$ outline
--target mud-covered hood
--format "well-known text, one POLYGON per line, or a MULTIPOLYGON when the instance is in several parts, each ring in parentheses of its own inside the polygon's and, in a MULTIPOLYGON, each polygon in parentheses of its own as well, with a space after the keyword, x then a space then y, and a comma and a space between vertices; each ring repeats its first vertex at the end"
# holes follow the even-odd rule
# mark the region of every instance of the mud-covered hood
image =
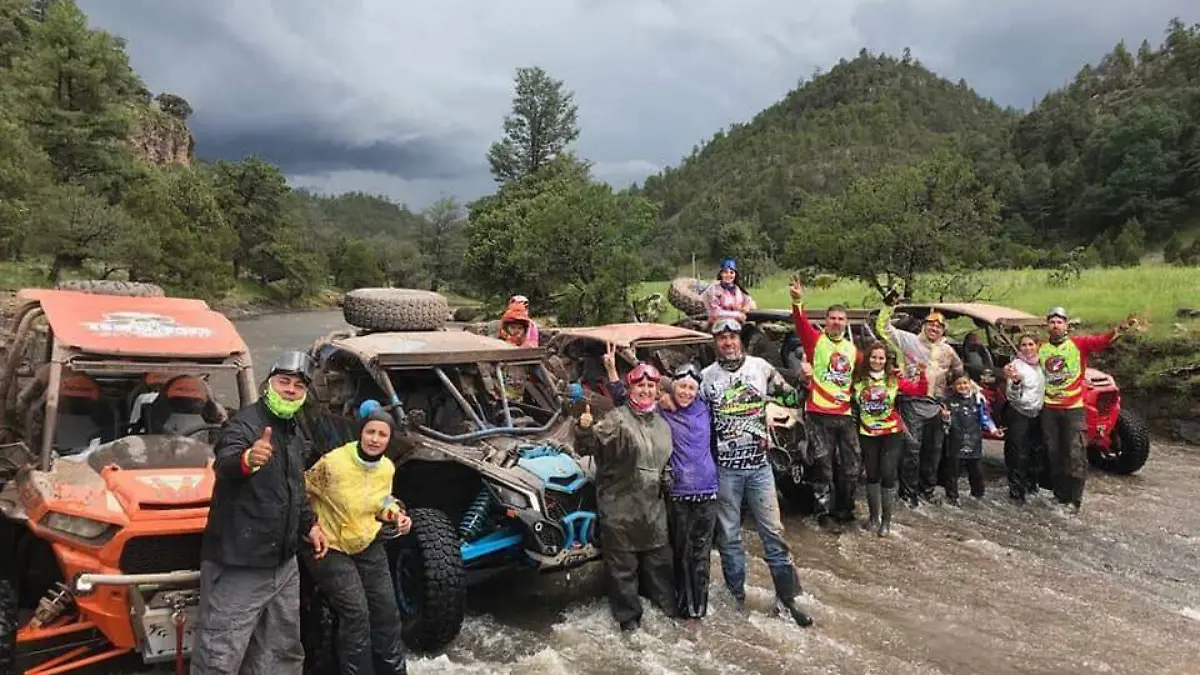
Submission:
POLYGON ((49 471, 31 471, 16 479, 20 505, 30 512, 46 509, 82 515, 105 521, 135 520, 147 517, 171 517, 170 512, 207 508, 212 492, 214 477, 211 468, 212 450, 210 445, 193 439, 163 436, 129 436, 75 455, 59 458, 49 471))

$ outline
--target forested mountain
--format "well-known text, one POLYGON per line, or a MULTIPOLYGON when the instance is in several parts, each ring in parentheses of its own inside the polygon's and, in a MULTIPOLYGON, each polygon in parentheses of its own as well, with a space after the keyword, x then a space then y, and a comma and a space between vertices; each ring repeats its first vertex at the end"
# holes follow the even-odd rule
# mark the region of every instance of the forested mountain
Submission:
POLYGON ((445 257, 460 250, 465 211, 447 200, 418 215, 384 198, 356 193, 330 197, 291 190, 278 168, 253 156, 242 161, 197 162, 192 155, 193 140, 185 122, 193 111, 186 99, 170 93, 152 94, 130 65, 121 38, 88 26, 87 18, 72 0, 0 0, 0 261, 37 267, 46 261, 49 282, 70 268, 87 265, 89 274, 158 282, 177 292, 219 300, 241 280, 259 288, 264 296, 296 301, 332 283, 341 287, 388 284, 438 287, 454 281, 457 270, 445 257))
MULTIPOLYGON (((782 251, 813 214, 829 206, 820 196, 846 201, 859 180, 888 180, 880 174, 908 171, 937 155, 952 163, 964 161, 980 184, 981 198, 994 197, 998 211, 985 228, 961 232, 1005 238, 1004 255, 992 264, 1037 262, 1049 243, 1063 248, 1093 244, 1100 259, 1116 257, 1114 240, 1128 228, 1125 243, 1141 239, 1158 248, 1200 209, 1200 26, 1187 27, 1174 20, 1158 50, 1144 43, 1135 55, 1119 44, 1095 66, 1084 66, 1071 84, 1048 95, 1027 114, 1003 109, 978 95, 964 82, 953 83, 935 75, 906 53, 900 58, 863 52, 800 86, 749 122, 718 133, 675 167, 648 178, 638 192, 663 204, 655 251, 675 251, 677 265, 693 253, 712 258, 734 249, 791 263, 820 261, 803 251, 790 259, 782 251)), ((845 227, 877 225, 848 215, 845 227)))

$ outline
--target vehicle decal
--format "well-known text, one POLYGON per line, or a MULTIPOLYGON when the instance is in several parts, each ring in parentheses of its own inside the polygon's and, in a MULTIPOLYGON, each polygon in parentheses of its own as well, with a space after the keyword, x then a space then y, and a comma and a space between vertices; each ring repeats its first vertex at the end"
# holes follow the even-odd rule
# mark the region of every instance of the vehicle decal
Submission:
POLYGON ((173 317, 161 314, 144 312, 115 312, 103 314, 103 321, 86 321, 81 324, 93 333, 105 336, 135 337, 152 339, 165 338, 210 338, 213 334, 213 330, 206 327, 180 325, 173 317))

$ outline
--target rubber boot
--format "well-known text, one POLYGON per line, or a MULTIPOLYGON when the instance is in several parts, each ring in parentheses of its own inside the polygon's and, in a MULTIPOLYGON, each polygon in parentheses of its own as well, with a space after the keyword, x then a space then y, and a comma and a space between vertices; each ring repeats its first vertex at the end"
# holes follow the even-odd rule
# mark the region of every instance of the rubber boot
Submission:
POLYGON ((881 525, 880 515, 881 495, 881 485, 877 483, 873 483, 866 486, 866 491, 869 514, 868 520, 863 527, 865 530, 877 532, 881 525))
POLYGON ((795 568, 791 565, 770 568, 778 602, 787 609, 794 621, 801 627, 810 627, 813 623, 812 618, 799 608, 795 598, 799 589, 799 585, 795 568))
POLYGON ((890 535, 890 527, 893 511, 893 506, 896 498, 897 492, 896 488, 881 489, 881 517, 879 527, 877 532, 880 537, 890 535))

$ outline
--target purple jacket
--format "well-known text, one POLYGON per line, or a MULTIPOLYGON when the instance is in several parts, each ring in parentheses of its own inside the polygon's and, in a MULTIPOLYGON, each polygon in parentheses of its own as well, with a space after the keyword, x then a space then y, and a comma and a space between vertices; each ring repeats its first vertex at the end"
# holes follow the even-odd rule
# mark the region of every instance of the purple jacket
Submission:
POLYGON ((711 412, 706 402, 697 398, 690 406, 673 412, 663 411, 659 412, 671 428, 673 449, 669 462, 672 478, 670 494, 674 496, 712 496, 718 493, 717 465, 713 454, 711 412))

